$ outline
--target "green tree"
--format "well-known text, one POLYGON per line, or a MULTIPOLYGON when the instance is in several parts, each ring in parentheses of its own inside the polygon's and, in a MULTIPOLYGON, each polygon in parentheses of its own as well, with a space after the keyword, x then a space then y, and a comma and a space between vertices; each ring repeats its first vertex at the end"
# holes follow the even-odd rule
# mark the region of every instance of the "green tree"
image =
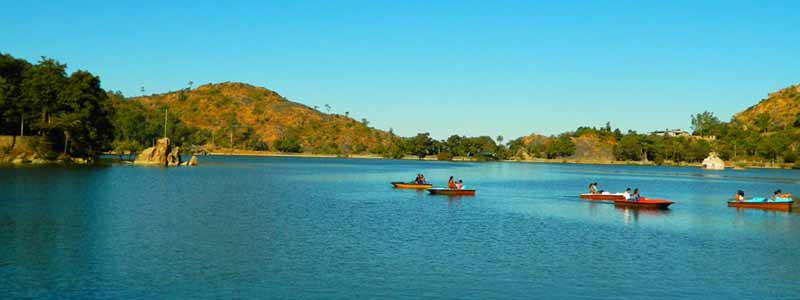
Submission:
POLYGON ((427 155, 432 153, 433 140, 430 137, 430 133, 418 133, 415 137, 411 138, 407 144, 408 150, 407 152, 416 155, 421 159, 427 155))
POLYGON ((626 160, 637 161, 641 160, 643 151, 642 146, 640 142, 639 137, 636 133, 630 133, 625 135, 614 148, 614 154, 617 160, 624 161, 626 160))
POLYGON ((283 137, 273 142, 273 149, 283 152, 287 152, 296 153, 301 152, 302 148, 296 138, 289 136, 283 137))
POLYGON ((58 105, 54 111, 54 119, 52 128, 60 130, 63 134, 64 154, 90 158, 95 157, 105 150, 109 149, 113 140, 113 127, 110 117, 113 113, 111 103, 106 93, 100 87, 100 79, 90 73, 83 71, 78 71, 71 74, 58 96, 58 105))
POLYGON ((23 93, 26 100, 34 107, 38 108, 41 118, 38 123, 34 123, 43 135, 47 135, 52 126, 50 121, 50 117, 57 108, 59 94, 66 84, 66 77, 65 73, 66 65, 60 63, 52 59, 42 57, 38 64, 34 65, 25 75, 23 83, 23 93))
POLYGON ((702 112, 695 115, 691 116, 691 126, 693 130, 693 135, 701 135, 703 136, 714 135, 719 127, 722 123, 713 113, 706 111, 702 112))
POLYGON ((25 75, 31 67, 31 64, 24 60, 15 58, 7 54, 0 54, 0 133, 25 135, 21 131, 25 124, 26 118, 30 119, 28 115, 33 108, 29 101, 24 100, 22 85, 25 75))
POLYGON ((564 133, 553 139, 553 140, 547 147, 547 158, 551 159, 561 157, 566 157, 574 155, 576 148, 574 143, 571 138, 572 133, 564 133))
POLYGON ((768 113, 761 113, 757 115, 755 120, 755 124, 759 129, 762 133, 766 132, 770 129, 771 117, 768 113))

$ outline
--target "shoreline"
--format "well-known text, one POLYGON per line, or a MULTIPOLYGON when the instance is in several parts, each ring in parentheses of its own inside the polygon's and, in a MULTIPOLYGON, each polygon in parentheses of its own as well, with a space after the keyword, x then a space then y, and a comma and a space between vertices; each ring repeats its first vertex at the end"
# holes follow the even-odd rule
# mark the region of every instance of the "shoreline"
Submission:
MULTIPOLYGON (((386 158, 380 155, 374 154, 353 154, 345 155, 302 153, 290 153, 267 151, 235 150, 233 151, 217 151, 209 152, 205 155, 212 156, 234 156, 267 157, 286 157, 309 158, 333 158, 356 159, 391 160, 428 161, 455 162, 471 162, 475 163, 490 162, 528 163, 563 164, 596 165, 616 165, 649 166, 690 167, 700 168, 702 163, 688 163, 684 162, 678 163, 667 161, 660 165, 652 161, 623 161, 603 160, 581 159, 568 158, 560 159, 529 159, 523 160, 513 159, 490 161, 483 161, 467 157, 455 157, 451 160, 439 160, 433 155, 429 155, 421 159, 413 155, 407 155, 398 159, 386 158)), ((778 165, 774 164, 758 163, 754 164, 746 161, 740 161, 736 162, 726 162, 726 169, 736 170, 749 169, 782 169, 789 170, 794 169, 791 164, 778 165)))

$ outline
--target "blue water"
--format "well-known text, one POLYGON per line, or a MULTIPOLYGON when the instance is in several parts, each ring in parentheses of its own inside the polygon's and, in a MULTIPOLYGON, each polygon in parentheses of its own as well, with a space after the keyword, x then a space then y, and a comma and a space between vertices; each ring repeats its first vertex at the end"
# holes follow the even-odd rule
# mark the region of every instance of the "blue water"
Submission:
POLYGON ((500 163, 455 163, 375 160, 203 157, 200 167, 163 169, 116 165, 101 167, 0 169, 0 296, 5 299, 489 299, 493 298, 610 299, 800 299, 800 213, 727 208, 726 201, 740 188, 750 196, 768 196, 774 188, 800 195, 800 172, 785 170, 707 171, 691 168, 500 163), (616 191, 638 187, 645 197, 670 199, 676 202, 668 211, 631 210, 577 199, 591 180, 599 183, 601 189, 616 191), (420 171, 437 185, 444 185, 450 175, 463 179, 468 187, 477 189, 477 196, 456 198, 390 188, 389 181, 410 180, 420 171))

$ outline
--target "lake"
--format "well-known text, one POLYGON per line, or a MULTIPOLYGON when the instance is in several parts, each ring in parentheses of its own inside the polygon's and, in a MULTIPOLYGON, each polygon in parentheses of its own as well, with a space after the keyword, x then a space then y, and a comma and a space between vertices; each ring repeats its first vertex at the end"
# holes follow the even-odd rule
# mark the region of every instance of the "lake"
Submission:
POLYGON ((796 213, 728 208, 725 202, 740 188, 750 196, 766 196, 776 189, 800 195, 800 172, 791 170, 704 171, 694 168, 506 163, 463 163, 377 160, 290 158, 201 157, 200 166, 165 169, 129 166, 0 168, 0 295, 5 299, 436 299, 546 298, 551 299, 800 299, 800 215, 796 213), (612 204, 588 202, 577 198, 593 180, 603 189, 615 191, 638 187, 644 196, 676 201, 667 211, 619 209, 612 204), (436 185, 443 186, 451 175, 478 191, 475 197, 432 196, 420 191, 392 189, 388 182, 413 179, 420 172, 436 185))

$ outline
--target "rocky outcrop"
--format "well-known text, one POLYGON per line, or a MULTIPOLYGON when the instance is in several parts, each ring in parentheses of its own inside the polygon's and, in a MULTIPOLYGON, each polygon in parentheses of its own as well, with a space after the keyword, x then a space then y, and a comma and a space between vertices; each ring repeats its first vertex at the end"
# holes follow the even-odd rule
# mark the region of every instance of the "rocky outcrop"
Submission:
POLYGON ((715 152, 711 152, 708 157, 704 159, 702 163, 702 167, 703 169, 714 170, 723 170, 725 167, 724 161, 720 158, 719 158, 715 152))
POLYGON ((175 146, 177 147, 172 147, 170 153, 166 156, 167 166, 177 166, 181 165, 180 147, 175 146))
POLYGON ((162 166, 166 166, 171 167, 175 166, 188 165, 192 166, 197 165, 197 159, 194 155, 189 162, 182 162, 180 154, 180 147, 172 145, 169 138, 163 138, 158 140, 155 146, 145 149, 138 155, 134 161, 134 164, 139 165, 162 166))

